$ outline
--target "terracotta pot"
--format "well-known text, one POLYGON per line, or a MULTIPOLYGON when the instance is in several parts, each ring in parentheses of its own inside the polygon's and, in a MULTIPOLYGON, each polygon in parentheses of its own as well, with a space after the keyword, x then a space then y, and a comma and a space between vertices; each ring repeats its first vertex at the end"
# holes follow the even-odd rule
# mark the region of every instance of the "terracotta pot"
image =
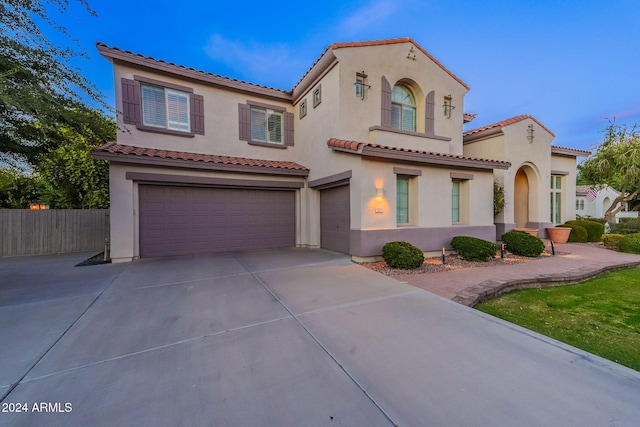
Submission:
POLYGON ((550 240, 557 244, 567 243, 572 228, 564 227, 547 227, 546 230, 548 234, 550 240))

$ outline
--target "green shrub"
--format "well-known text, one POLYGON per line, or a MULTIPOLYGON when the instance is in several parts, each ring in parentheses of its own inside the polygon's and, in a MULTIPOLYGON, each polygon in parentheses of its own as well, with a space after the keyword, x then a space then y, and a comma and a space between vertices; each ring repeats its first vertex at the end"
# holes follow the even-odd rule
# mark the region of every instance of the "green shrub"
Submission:
POLYGON ((542 240, 526 232, 513 230, 506 233, 502 236, 502 240, 505 244, 508 250, 514 254, 530 257, 537 257, 544 251, 545 246, 542 240))
POLYGON ((620 223, 616 224, 610 224, 610 232, 617 234, 634 234, 640 232, 640 218, 633 218, 629 219, 625 218, 620 218, 620 223))
POLYGON ((421 250, 408 242, 400 241, 386 243, 382 249, 382 256, 385 262, 392 268, 409 269, 414 269, 420 267, 424 261, 424 256, 421 250))
POLYGON ((469 236, 456 236, 451 240, 451 245, 462 259, 470 261, 479 261, 486 262, 488 258, 493 258, 496 256, 497 246, 495 243, 485 240, 469 236))
POLYGON ((563 224, 558 227, 567 227, 572 229, 572 230, 569 236, 568 242, 579 243, 586 243, 588 235, 586 229, 580 225, 574 224, 563 224))
POLYGON ((572 221, 567 221, 566 224, 573 224, 578 225, 584 227, 587 232, 587 242, 600 242, 604 233, 604 224, 588 220, 574 220, 572 221))
POLYGON ((618 250, 620 240, 625 236, 621 234, 605 234, 602 238, 603 243, 606 248, 614 250, 618 250))
POLYGON ((605 218, 600 218, 588 217, 590 216, 583 217, 579 215, 577 215, 577 220, 586 220, 600 223, 604 225, 607 221, 605 218))
POLYGON ((634 234, 630 234, 626 235, 621 239, 618 247, 618 251, 621 252, 635 254, 640 254, 640 233, 636 233, 634 234))

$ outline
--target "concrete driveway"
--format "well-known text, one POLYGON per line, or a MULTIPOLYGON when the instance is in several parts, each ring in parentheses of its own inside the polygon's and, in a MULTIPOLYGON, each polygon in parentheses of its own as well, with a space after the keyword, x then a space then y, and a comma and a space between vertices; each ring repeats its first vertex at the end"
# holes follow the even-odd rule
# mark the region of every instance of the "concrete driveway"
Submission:
POLYGON ((515 425, 636 426, 640 417, 640 377, 639 373, 352 264, 346 256, 321 250, 289 249, 136 261, 128 264, 73 267, 89 254, 0 259, 0 396, 4 396, 0 414, 0 425, 51 426, 177 425, 238 426, 379 426, 462 426, 515 425))

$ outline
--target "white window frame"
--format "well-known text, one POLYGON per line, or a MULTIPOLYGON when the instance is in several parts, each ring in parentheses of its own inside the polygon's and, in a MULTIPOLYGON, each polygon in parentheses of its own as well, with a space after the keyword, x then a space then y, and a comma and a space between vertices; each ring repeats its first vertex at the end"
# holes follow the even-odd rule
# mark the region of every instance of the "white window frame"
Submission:
POLYGON ((563 176, 559 175, 551 175, 550 188, 550 222, 554 224, 561 224, 562 222, 563 186, 563 176))
POLYGON ((411 90, 407 86, 401 85, 397 85, 392 88, 391 117, 391 124, 392 128, 407 131, 416 132, 417 112, 415 97, 411 90), (411 103, 402 102, 393 99, 396 93, 396 89, 401 90, 410 96, 411 103), (406 114, 410 114, 411 125, 409 128, 405 127, 406 122, 408 118, 406 114), (394 116, 399 119, 398 123, 394 123, 394 116), (394 115, 394 109, 397 114, 394 115))
POLYGON ((190 112, 190 102, 189 93, 173 89, 165 88, 153 85, 141 83, 142 124, 145 126, 187 133, 191 133, 190 112), (163 123, 153 122, 148 121, 147 113, 152 114, 147 108, 151 107, 151 102, 145 104, 145 87, 156 91, 163 90, 163 102, 161 114, 163 123), (179 102, 177 111, 170 108, 176 105, 176 102, 179 102))
POLYGON ((284 145, 284 112, 270 109, 251 105, 250 110, 251 141, 254 141, 269 144, 280 145, 284 145), (279 140, 272 139, 272 135, 276 129, 270 130, 269 128, 270 124, 269 119, 273 117, 280 117, 280 130, 279 134, 280 136, 279 140), (264 126, 262 133, 264 133, 264 138, 257 133, 254 133, 254 129, 264 126), (260 122, 257 121, 257 117, 254 113, 264 113, 264 119, 260 122))

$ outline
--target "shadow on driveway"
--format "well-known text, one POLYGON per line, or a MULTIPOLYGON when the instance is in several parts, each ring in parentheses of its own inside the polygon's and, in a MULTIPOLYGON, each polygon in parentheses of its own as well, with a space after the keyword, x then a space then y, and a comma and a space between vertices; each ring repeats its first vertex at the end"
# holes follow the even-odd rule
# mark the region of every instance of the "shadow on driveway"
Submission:
POLYGON ((6 403, 51 403, 52 412, 0 413, 1 425, 362 425, 633 425, 640 417, 640 374, 618 365, 454 303, 351 263, 347 256, 322 250, 287 249, 140 260, 126 264, 74 267, 84 255, 0 259, 0 277, 7 278, 0 288, 0 316, 3 344, 0 354, 0 390, 6 403))

